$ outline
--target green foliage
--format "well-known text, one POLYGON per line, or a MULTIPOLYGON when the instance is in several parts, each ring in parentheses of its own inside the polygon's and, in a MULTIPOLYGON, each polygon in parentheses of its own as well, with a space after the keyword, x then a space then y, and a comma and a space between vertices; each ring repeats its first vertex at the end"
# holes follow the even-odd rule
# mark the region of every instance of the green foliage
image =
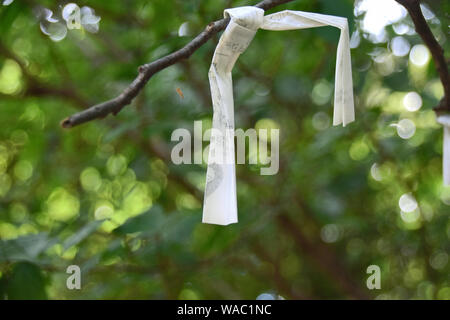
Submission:
POLYGON ((47 299, 46 287, 46 279, 40 268, 35 265, 28 262, 20 262, 15 264, 10 273, 5 276, 5 279, 2 278, 2 285, 0 285, 0 292, 3 296, 7 296, 8 299, 17 300, 42 300, 47 299), (2 288, 4 291, 2 294, 2 288))
POLYGON ((14 239, 8 240, 0 240, 0 262, 17 261, 25 260, 26 261, 37 261, 41 253, 51 246, 54 241, 51 240, 46 233, 41 233, 37 234, 31 234, 22 236, 14 239))

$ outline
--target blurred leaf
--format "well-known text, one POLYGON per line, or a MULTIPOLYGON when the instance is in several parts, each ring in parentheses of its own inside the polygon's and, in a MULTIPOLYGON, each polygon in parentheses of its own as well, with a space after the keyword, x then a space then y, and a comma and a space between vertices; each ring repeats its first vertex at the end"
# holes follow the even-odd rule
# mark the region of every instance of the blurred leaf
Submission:
POLYGON ((23 260, 28 260, 33 261, 37 259, 40 254, 48 248, 52 246, 57 240, 49 238, 48 237, 47 233, 39 233, 41 234, 23 236, 16 239, 8 240, 0 240, 0 262, 14 261, 23 260))
POLYGON ((14 21, 19 15, 22 12, 26 11, 27 9, 28 8, 22 5, 21 1, 16 1, 6 8, 4 8, 4 7, 0 9, 0 33, 4 34, 4 33, 8 32, 9 29, 12 25, 14 21))
POLYGON ((163 225, 165 221, 165 217, 162 208, 159 206, 153 206, 150 210, 146 212, 135 217, 129 219, 122 225, 114 230, 113 232, 121 235, 138 232, 147 231, 145 232, 155 231, 159 230, 163 225))
POLYGON ((183 212, 173 212, 169 214, 164 214, 162 208, 159 206, 154 206, 148 211, 138 216, 132 218, 122 225, 114 230, 115 233, 120 234, 125 234, 139 232, 143 232, 147 235, 155 233, 160 233, 162 236, 164 241, 175 242, 181 242, 187 238, 192 232, 194 226, 200 222, 201 216, 183 212))
POLYGON ((110 130, 103 136, 102 141, 104 143, 108 143, 118 138, 128 131, 138 126, 138 122, 130 120, 131 121, 126 121, 122 123, 115 128, 110 130))

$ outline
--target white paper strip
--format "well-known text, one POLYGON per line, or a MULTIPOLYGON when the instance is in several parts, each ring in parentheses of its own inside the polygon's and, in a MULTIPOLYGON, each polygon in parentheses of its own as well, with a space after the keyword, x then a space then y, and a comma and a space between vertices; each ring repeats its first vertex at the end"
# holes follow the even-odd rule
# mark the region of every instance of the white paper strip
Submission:
POLYGON ((329 25, 340 29, 341 31, 337 49, 337 56, 335 78, 335 87, 334 108, 333 125, 343 124, 344 127, 349 123, 355 121, 354 110, 353 91, 349 37, 348 23, 346 18, 306 12, 286 10, 281 12, 275 13, 264 17, 264 21, 261 28, 268 30, 287 30, 311 28, 329 25))
POLYGON ((450 185, 450 115, 442 115, 437 118, 437 122, 443 125, 444 129, 443 146, 443 181, 444 185, 450 185))
POLYGON ((339 28, 341 32, 337 50, 333 125, 346 124, 354 121, 354 109, 348 24, 346 18, 298 11, 291 11, 287 10, 264 17, 264 10, 254 7, 240 7, 225 10, 224 15, 231 18, 230 22, 221 37, 215 51, 209 73, 209 77, 214 111, 209 154, 203 211, 203 223, 226 225, 237 222, 237 211, 236 188, 234 144, 234 108, 231 71, 239 55, 245 51, 259 28, 277 31, 310 28, 330 25, 339 28))
POLYGON ((203 223, 226 225, 237 222, 236 180, 234 154, 234 108, 231 71, 238 57, 248 47, 263 19, 264 10, 253 7, 244 7, 225 10, 225 17, 230 16, 231 20, 220 39, 215 51, 209 73, 209 78, 214 111, 208 161, 207 176, 204 199, 203 214, 203 223))

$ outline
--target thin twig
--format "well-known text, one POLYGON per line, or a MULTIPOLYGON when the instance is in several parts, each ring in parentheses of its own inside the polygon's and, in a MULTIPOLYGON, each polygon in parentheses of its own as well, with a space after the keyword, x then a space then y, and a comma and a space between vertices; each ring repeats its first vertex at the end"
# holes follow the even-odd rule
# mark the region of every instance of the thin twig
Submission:
MULTIPOLYGON (((130 85, 117 97, 102 103, 93 106, 81 112, 75 114, 65 119, 61 122, 61 126, 65 128, 70 128, 75 126, 98 118, 102 118, 110 114, 116 115, 119 112, 134 99, 143 88, 152 76, 158 72, 184 59, 188 58, 198 49, 216 34, 225 29, 229 22, 229 18, 225 18, 211 23, 198 35, 184 47, 176 51, 153 62, 143 65, 138 68, 139 74, 130 85)), ((266 10, 285 3, 293 1, 294 0, 265 0, 255 5, 257 7, 266 10)))
POLYGON ((443 49, 439 44, 430 29, 422 13, 419 0, 395 0, 406 8, 414 24, 416 31, 422 39, 430 51, 444 89, 444 96, 439 105, 433 109, 437 112, 450 112, 450 80, 448 68, 443 49))

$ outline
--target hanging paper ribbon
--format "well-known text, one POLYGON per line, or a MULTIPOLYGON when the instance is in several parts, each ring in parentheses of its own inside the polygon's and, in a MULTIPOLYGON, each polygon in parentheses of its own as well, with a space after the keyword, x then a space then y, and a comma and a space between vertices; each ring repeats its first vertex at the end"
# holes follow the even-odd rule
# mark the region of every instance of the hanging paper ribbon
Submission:
POLYGON ((214 111, 209 151, 207 174, 203 211, 203 223, 226 225, 237 222, 236 178, 235 173, 234 146, 234 108, 231 71, 240 54, 248 47, 258 28, 277 31, 310 28, 330 25, 339 28, 341 32, 337 52, 333 125, 346 124, 354 121, 354 109, 348 24, 346 18, 305 12, 288 10, 265 16, 263 10, 255 7, 241 7, 225 10, 224 16, 230 18, 230 22, 221 37, 215 51, 209 73, 209 78, 214 111))
POLYGON ((443 148, 443 179, 444 185, 450 185, 450 115, 442 115, 437 118, 437 122, 443 125, 444 129, 443 148))

